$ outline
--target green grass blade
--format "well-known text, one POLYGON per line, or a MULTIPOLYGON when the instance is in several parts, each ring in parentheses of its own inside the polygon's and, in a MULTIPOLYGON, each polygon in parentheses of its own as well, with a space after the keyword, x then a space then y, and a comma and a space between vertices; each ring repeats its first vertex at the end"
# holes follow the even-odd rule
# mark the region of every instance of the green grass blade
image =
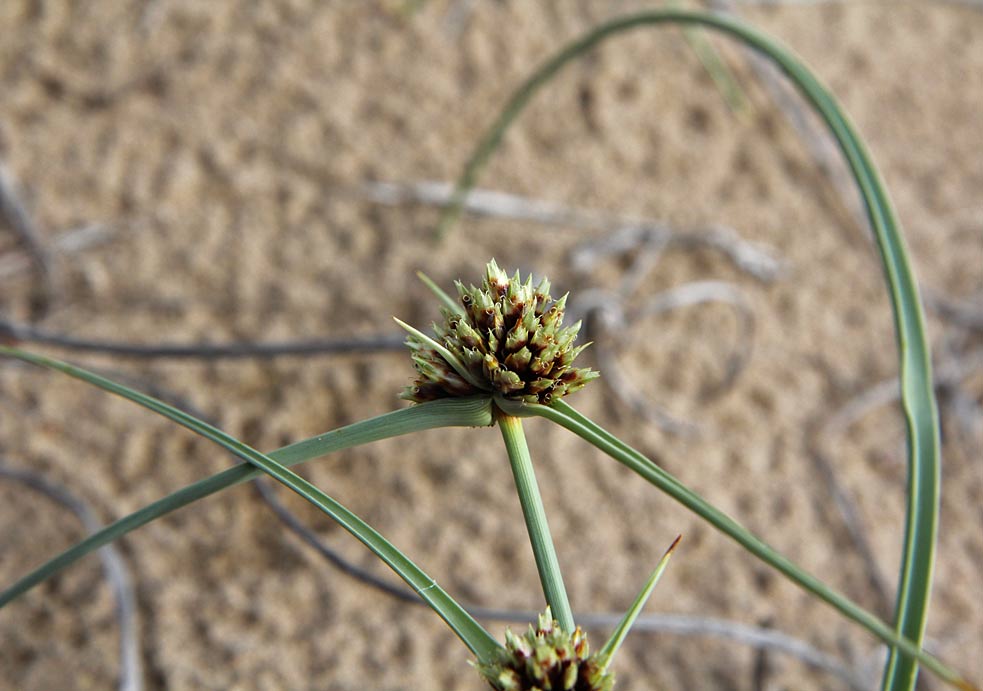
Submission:
MULTIPOLYGON (((429 402, 355 423, 279 449, 269 454, 284 465, 294 465, 336 451, 421 430, 452 426, 488 426, 492 421, 488 398, 473 397, 429 402)), ((84 556, 142 526, 171 512, 219 491, 256 478, 263 473, 248 464, 238 465, 187 486, 108 525, 40 566, 0 593, 0 608, 84 556)), ((0 353, 11 354, 0 346, 0 353)))
MULTIPOLYGON (((187 486, 106 526, 40 566, 0 592, 0 609, 11 601, 88 554, 138 528, 171 512, 226 488, 254 479, 263 473, 248 464, 238 465, 187 486)), ((456 426, 477 426, 489 424, 490 417, 487 402, 472 398, 466 407, 430 409, 431 416, 414 415, 409 413, 431 402, 353 424, 281 449, 269 454, 284 464, 293 465, 339 450, 390 437, 435 427, 456 426)))
POLYGON ((428 276, 419 270, 416 275, 434 294, 446 307, 456 314, 463 316, 465 313, 463 307, 441 288, 428 276))
POLYGON ((182 411, 151 397, 75 366, 46 357, 11 348, 1 348, 0 352, 40 366, 56 370, 129 400, 167 418, 208 439, 265 472, 322 510, 360 541, 382 560, 426 601, 482 662, 490 658, 501 645, 482 627, 431 578, 374 529, 341 504, 270 456, 263 454, 216 428, 182 411))
POLYGON ((503 401, 497 404, 508 414, 525 417, 540 416, 559 424, 589 442, 641 476, 715 527, 760 559, 782 573, 793 582, 831 605, 846 617, 859 624, 890 646, 896 646, 919 661, 946 682, 962 690, 975 688, 955 671, 936 658, 921 650, 918 645, 898 634, 888 625, 793 563, 755 536, 729 516, 715 507, 644 456, 562 401, 546 406, 503 401))
POLYGON ((467 382, 473 386, 481 390, 489 390, 489 385, 471 373, 463 363, 448 349, 440 343, 417 329, 395 317, 392 317, 397 324, 413 336, 415 336, 436 350, 453 369, 467 382))
MULTIPOLYGON (((904 545, 895 612, 896 630, 905 637, 921 643, 923 639, 934 567, 940 496, 940 446, 937 403, 932 383, 931 360, 918 288, 896 220, 894 210, 878 172, 863 142, 847 119, 837 112, 843 139, 852 145, 847 155, 861 184, 880 253, 889 289, 899 349, 902 401, 908 438, 908 503, 904 545)), ((911 658, 892 648, 882 681, 884 691, 909 691, 914 688, 917 676, 917 663, 911 658)))
MULTIPOLYGON (((683 27, 683 33, 684 37, 714 83, 732 114, 740 118, 746 122, 748 114, 748 101, 736 77, 721 54, 707 37, 703 30, 690 27, 683 27)), ((673 9, 679 9, 680 2, 672 2, 668 5, 673 9)))
POLYGON ((498 422, 508 453, 519 498, 546 600, 561 628, 571 634, 575 628, 574 619, 553 543, 525 437, 520 419, 509 415, 499 415, 498 422))
MULTIPOLYGON (((637 14, 605 23, 573 42, 547 61, 516 91, 475 149, 459 180, 453 196, 438 225, 438 234, 443 236, 460 213, 467 192, 474 186, 479 172, 498 147, 508 127, 522 111, 535 93, 568 63, 612 36, 641 27, 668 24, 706 27, 728 35, 758 51, 781 69, 825 122, 844 155, 861 193, 878 246, 891 300, 899 352, 903 406, 908 432, 908 504, 903 554, 895 615, 897 633, 920 644, 923 638, 933 570, 939 505, 939 437, 937 408, 931 382, 930 360, 922 311, 915 282, 891 204, 878 173, 860 137, 830 94, 793 54, 766 35, 737 20, 696 11, 666 9, 637 14)), ((884 691, 912 691, 918 668, 912 658, 892 648, 882 681, 884 691)))
POLYGON ((680 534, 673 542, 667 550, 629 609, 609 639, 598 653, 605 667, 610 666, 615 655, 650 597, 656 586, 682 536, 680 534))

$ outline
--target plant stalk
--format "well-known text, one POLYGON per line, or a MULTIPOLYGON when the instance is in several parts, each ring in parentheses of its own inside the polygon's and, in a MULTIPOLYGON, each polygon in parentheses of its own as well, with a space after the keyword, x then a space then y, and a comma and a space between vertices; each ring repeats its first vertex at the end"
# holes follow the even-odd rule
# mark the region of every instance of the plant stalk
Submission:
POLYGON ((859 624, 890 646, 917 661, 952 686, 959 689, 979 691, 978 687, 962 677, 959 673, 920 648, 917 642, 906 638, 876 617, 796 565, 755 536, 729 516, 710 504, 652 461, 562 401, 556 401, 550 406, 531 404, 505 404, 513 414, 525 416, 539 416, 553 421, 579 436, 638 474, 680 503, 691 510, 760 559, 782 573, 793 582, 828 603, 845 616, 859 624))
MULTIPOLYGON (((498 148, 507 129, 531 100, 565 65, 609 38, 637 28, 666 24, 703 27, 727 34, 765 56, 792 81, 816 113, 824 120, 844 156, 863 199, 878 246, 892 304, 901 368, 902 400, 908 431, 908 502, 903 553, 895 613, 897 637, 922 645, 932 580, 940 501, 940 437, 937 406, 931 383, 931 361, 918 290, 891 202, 864 142, 830 93, 794 54, 764 34, 739 21, 704 12, 679 9, 661 9, 618 18, 597 27, 570 44, 544 63, 513 95, 475 149, 438 224, 437 236, 441 238, 460 213, 466 196, 493 152, 498 148)), ((914 656, 902 647, 892 647, 881 683, 883 691, 914 691, 918 668, 914 656)))
POLYGON ((508 453, 519 498, 546 600, 562 629, 572 633, 575 628, 573 616, 563 581, 556 553, 520 419, 497 411, 496 416, 508 453))

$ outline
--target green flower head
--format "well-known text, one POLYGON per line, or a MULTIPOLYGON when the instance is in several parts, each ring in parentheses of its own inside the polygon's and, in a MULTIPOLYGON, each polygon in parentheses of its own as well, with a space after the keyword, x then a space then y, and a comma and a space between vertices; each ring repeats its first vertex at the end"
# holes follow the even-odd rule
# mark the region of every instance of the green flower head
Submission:
POLYGON ((578 626, 572 633, 562 630, 548 607, 544 614, 539 616, 538 627, 530 626, 526 634, 520 637, 506 631, 506 645, 493 661, 477 664, 478 672, 496 691, 611 691, 614 683, 614 675, 606 671, 606 667, 598 657, 590 655, 586 636, 578 626))
POLYGON ((418 403, 445 397, 466 396, 486 392, 521 401, 546 404, 579 389, 600 374, 587 368, 573 368, 574 359, 588 344, 573 346, 582 322, 563 328, 562 322, 567 295, 554 301, 549 294, 550 283, 545 278, 534 288, 531 275, 523 284, 517 271, 511 279, 493 260, 488 263, 482 287, 468 286, 456 281, 459 309, 442 308, 443 324, 434 324, 435 337, 430 338, 412 328, 407 342, 418 374, 412 386, 406 388, 401 397, 418 403))

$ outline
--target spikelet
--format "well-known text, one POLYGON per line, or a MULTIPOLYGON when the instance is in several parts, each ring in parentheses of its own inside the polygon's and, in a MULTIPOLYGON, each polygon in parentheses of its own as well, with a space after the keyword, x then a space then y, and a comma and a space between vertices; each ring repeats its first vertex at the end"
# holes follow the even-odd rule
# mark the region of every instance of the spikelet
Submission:
POLYGON ((491 662, 476 664, 479 674, 497 691, 611 691, 615 679, 597 657, 590 655, 586 636, 578 626, 572 633, 563 631, 547 606, 546 612, 538 617, 538 627, 531 626, 523 636, 516 636, 510 631, 506 631, 506 645, 491 662))
POLYGON ((549 294, 550 284, 545 278, 534 288, 531 275, 523 284, 517 271, 511 279, 493 260, 488 263, 481 287, 456 282, 461 313, 442 307, 443 324, 434 324, 434 342, 413 332, 407 340, 417 372, 413 385, 405 389, 400 397, 416 402, 489 392, 514 400, 546 404, 581 388, 600 374, 587 368, 574 368, 573 361, 587 345, 573 346, 581 324, 562 327, 566 296, 554 301, 549 294), (442 345, 443 355, 434 345, 442 345), (447 352, 454 361, 448 361, 447 352))

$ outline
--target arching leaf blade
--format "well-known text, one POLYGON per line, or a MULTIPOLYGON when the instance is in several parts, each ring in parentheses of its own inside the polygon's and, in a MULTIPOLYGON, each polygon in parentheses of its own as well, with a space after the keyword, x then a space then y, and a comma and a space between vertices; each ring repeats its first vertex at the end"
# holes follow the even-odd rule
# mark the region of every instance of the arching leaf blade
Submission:
MULTIPOLYGON (((334 519, 384 561, 420 595, 451 627, 472 651, 482 660, 500 646, 481 626, 425 573, 376 531, 341 504, 270 456, 261 453, 210 425, 156 399, 72 365, 39 355, 13 348, 0 347, 0 353, 44 367, 57 370, 132 401, 173 421, 210 440, 256 467, 238 466, 196 484, 199 489, 185 488, 182 500, 199 497, 266 472, 315 505, 334 519)), ((280 455, 288 462, 298 462, 312 453, 319 455, 324 449, 344 442, 332 441, 328 434, 284 448, 280 455)), ((349 429, 348 440, 388 437, 381 416, 353 432, 349 429)), ((131 529, 153 520, 153 514, 145 514, 124 524, 131 529)), ((11 587, 0 596, 0 607, 20 593, 11 587)), ((425 408, 414 416, 423 421, 437 416, 425 408)), ((484 421, 484 415, 470 418, 469 423, 484 421)), ((490 402, 486 399, 484 403, 490 424, 490 402)), ((479 400, 472 398, 465 403, 474 404, 479 400)), ((423 405, 405 410, 419 410, 423 405)))
MULTIPOLYGON (((505 132, 540 88, 553 79, 562 67, 610 37, 640 27, 664 24, 699 25, 727 34, 762 54, 781 69, 825 122, 845 157, 862 196, 877 242, 889 290, 896 329, 902 385, 902 400, 908 432, 908 508, 895 618, 897 632, 920 644, 923 639, 933 570, 939 507, 939 434, 937 408, 931 382, 930 359, 918 293, 889 198, 868 152, 848 119, 825 88, 793 54, 766 35, 737 20, 704 12, 669 9, 635 14, 600 25, 550 58, 516 91, 476 147, 460 177, 451 200, 440 219, 437 234, 443 237, 459 215, 465 198, 492 153, 497 149, 505 132)), ((913 658, 892 647, 882 681, 884 691, 913 691, 918 668, 913 658)))

